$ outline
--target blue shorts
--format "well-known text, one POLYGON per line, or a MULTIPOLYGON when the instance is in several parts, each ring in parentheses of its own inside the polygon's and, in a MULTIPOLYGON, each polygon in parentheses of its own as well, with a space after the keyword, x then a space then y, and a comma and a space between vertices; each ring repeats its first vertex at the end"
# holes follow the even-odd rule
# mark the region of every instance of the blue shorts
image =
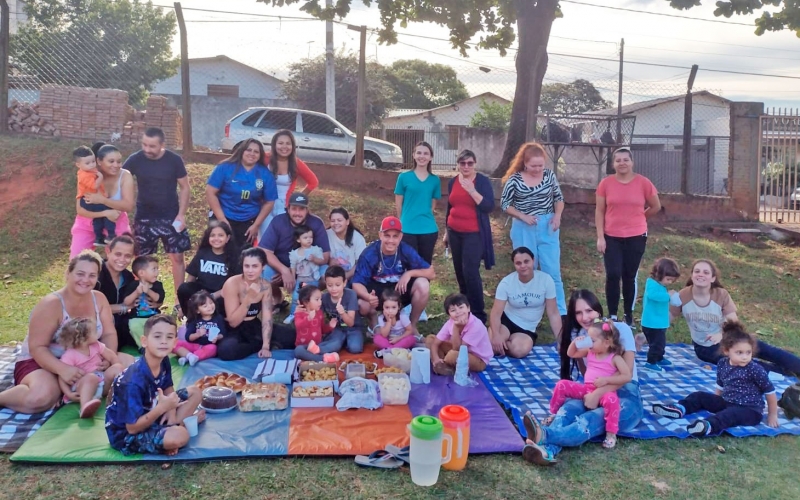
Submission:
POLYGON ((136 434, 130 434, 125 437, 123 449, 119 450, 125 455, 140 453, 159 454, 164 453, 164 440, 168 427, 159 424, 155 424, 143 432, 136 434))

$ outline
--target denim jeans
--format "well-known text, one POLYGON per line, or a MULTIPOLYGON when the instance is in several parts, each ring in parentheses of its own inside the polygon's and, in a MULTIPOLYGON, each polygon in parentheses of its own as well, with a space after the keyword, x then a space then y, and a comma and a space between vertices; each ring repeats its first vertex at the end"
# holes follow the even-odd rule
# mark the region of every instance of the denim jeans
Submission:
POLYGON ((336 328, 326 336, 323 339, 319 344, 319 354, 314 354, 308 351, 307 345, 301 345, 296 347, 294 351, 295 357, 302 360, 319 362, 323 361, 323 355, 328 353, 337 352, 341 349, 345 342, 347 335, 342 329, 336 328))
MULTIPOLYGON (((543 439, 542 444, 555 456, 564 447, 578 447, 593 438, 603 436, 606 432, 605 428, 604 411, 602 407, 588 411, 580 400, 569 400, 563 405, 550 425, 542 427, 543 433, 543 439)), ((640 395, 638 382, 629 382, 617 391, 621 407, 619 425, 620 432, 630 431, 638 425, 643 415, 643 407, 640 395)))
POLYGON ((524 246, 533 252, 537 266, 545 273, 551 276, 554 282, 556 291, 556 299, 560 315, 567 315, 565 295, 560 266, 560 243, 559 238, 560 230, 553 231, 550 224, 554 214, 536 215, 538 222, 533 225, 528 225, 516 218, 512 220, 510 235, 514 249, 524 246))
MULTIPOLYGON (((766 370, 788 376, 795 376, 800 377, 800 358, 789 352, 758 340, 756 352, 754 356, 756 361, 766 370)), ((723 356, 720 350, 719 343, 712 346, 702 346, 693 342, 694 349, 697 357, 701 360, 711 364, 716 365, 723 356)))
POLYGON ((346 347, 347 351, 353 354, 361 354, 364 350, 364 334, 360 328, 344 328, 342 329, 338 328, 333 331, 339 330, 343 331, 346 337, 346 347))

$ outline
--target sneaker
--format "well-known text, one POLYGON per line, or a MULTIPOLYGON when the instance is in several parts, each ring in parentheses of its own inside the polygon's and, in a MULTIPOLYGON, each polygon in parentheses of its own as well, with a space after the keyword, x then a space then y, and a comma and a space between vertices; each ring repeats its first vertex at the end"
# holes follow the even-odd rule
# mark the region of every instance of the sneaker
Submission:
POLYGON ((633 328, 633 317, 626 314, 624 316, 624 321, 629 327, 633 328))
POLYGON ((687 426, 687 430, 691 436, 696 437, 702 437, 707 436, 710 430, 710 423, 706 420, 697 420, 687 426))
POLYGON ((383 359, 383 349, 381 349, 373 352, 374 357, 378 359, 383 359))
POLYGON ((545 446, 533 443, 530 441, 524 446, 522 454, 525 460, 531 463, 542 466, 551 466, 557 463, 557 461, 551 452, 545 446))
POLYGON ((676 404, 666 405, 668 404, 659 404, 657 403, 652 405, 652 411, 656 414, 668 418, 675 419, 679 419, 684 417, 685 412, 684 408, 680 405, 676 404))
POLYGON ((335 352, 331 353, 327 353, 323 355, 323 362, 326 363, 337 363, 340 359, 339 354, 335 352))
POLYGON ((650 371, 659 372, 663 372, 663 371, 662 367, 658 364, 654 363, 646 363, 643 365, 643 369, 652 370, 650 371))
POLYGON ((185 366, 187 362, 188 361, 186 357, 180 357, 178 361, 179 365, 181 366, 185 366))
POLYGON ((643 333, 639 333, 635 335, 635 347, 637 352, 642 351, 643 348, 645 344, 647 344, 646 336, 643 333))
POLYGON ((188 355, 187 353, 186 359, 188 362, 190 366, 195 366, 198 361, 199 361, 199 357, 193 353, 189 353, 188 355))
POLYGON ((95 241, 93 244, 94 248, 104 248, 106 245, 106 243, 104 239, 101 238, 96 240, 95 241))
POLYGON ((283 321, 283 323, 289 325, 287 324, 291 324, 294 320, 294 314, 289 314, 283 321))
POLYGON ((673 363, 667 359, 665 358, 662 359, 662 360, 658 362, 658 365, 662 367, 669 366, 671 366, 673 363))

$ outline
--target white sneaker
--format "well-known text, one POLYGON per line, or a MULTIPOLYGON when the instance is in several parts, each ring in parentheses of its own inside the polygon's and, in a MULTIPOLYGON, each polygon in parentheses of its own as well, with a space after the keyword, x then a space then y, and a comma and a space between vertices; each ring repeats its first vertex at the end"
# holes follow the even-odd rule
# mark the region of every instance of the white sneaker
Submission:
POLYGON ((179 365, 181 366, 185 366, 187 362, 188 361, 186 357, 180 357, 178 361, 179 365))
POLYGON ((186 359, 188 362, 190 366, 195 366, 195 364, 199 361, 199 357, 193 353, 189 353, 188 355, 187 353, 186 359))
POLYGON ((283 323, 288 325, 289 324, 293 323, 294 319, 294 314, 290 314, 290 315, 286 317, 283 321, 283 323))

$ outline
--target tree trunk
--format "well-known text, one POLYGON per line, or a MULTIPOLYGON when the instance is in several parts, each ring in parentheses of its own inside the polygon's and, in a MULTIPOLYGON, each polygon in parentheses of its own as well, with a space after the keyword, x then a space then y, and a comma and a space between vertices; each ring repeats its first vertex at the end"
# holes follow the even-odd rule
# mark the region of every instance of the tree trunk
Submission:
POLYGON ((538 109, 542 83, 547 69, 548 59, 546 51, 551 29, 556 13, 558 0, 539 0, 535 3, 531 0, 516 0, 517 19, 517 33, 519 40, 519 48, 516 60, 516 69, 517 73, 515 94, 512 109, 510 126, 503 156, 500 163, 492 174, 493 177, 502 177, 519 148, 526 141, 527 114, 529 106, 529 96, 533 96, 534 102, 530 103, 534 109, 538 109), (540 49, 544 51, 538 67, 534 71, 535 58, 540 49), (530 85, 534 85, 534 93, 530 92, 530 85))

